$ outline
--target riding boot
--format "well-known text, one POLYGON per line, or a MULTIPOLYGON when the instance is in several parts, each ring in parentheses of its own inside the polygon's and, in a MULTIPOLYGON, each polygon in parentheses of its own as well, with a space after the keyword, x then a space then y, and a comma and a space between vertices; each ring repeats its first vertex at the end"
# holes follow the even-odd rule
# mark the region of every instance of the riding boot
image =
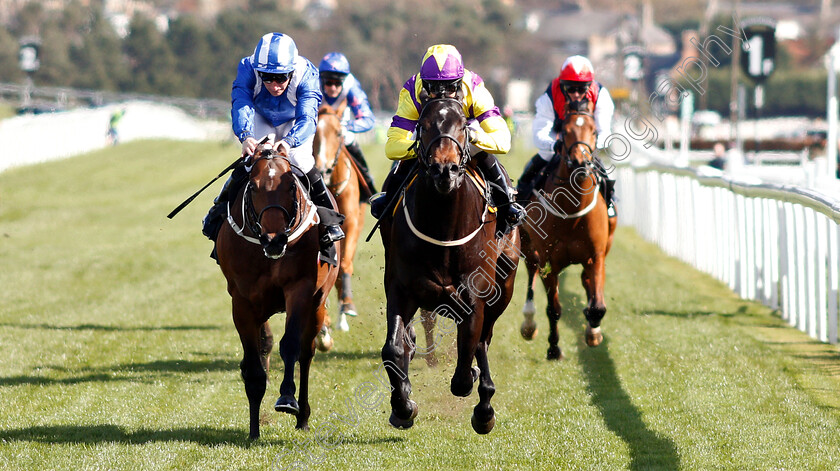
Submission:
POLYGON ((374 195, 370 198, 371 212, 372 216, 377 219, 381 218, 390 200, 390 195, 393 195, 400 190, 399 185, 401 185, 408 175, 414 166, 408 161, 397 161, 394 165, 383 183, 383 191, 374 195))
POLYGON ((598 162, 596 166, 598 172, 603 183, 602 188, 602 193, 608 209, 608 217, 614 217, 616 214, 614 206, 614 192, 615 180, 610 178, 603 164, 596 155, 598 162))
POLYGON ((236 166, 229 178, 228 178, 219 194, 214 200, 214 204, 204 218, 202 232, 210 240, 215 242, 222 224, 227 216, 227 204, 231 198, 231 196, 235 197, 242 185, 248 179, 248 173, 243 166, 236 166))
POLYGON ((370 195, 373 195, 377 193, 374 181, 371 174, 358 142, 354 140, 351 144, 345 146, 350 154, 354 159, 357 166, 360 170, 365 183, 370 191, 370 195))
MULTIPOLYGON (((307 174, 310 184, 309 196, 316 205, 338 212, 338 208, 333 206, 328 190, 319 170, 313 167, 307 174)), ((320 240, 322 247, 326 247, 335 242, 345 238, 345 234, 338 223, 332 223, 328 224, 324 224, 324 233, 320 240)))
POLYGON ((525 215, 525 211, 517 202, 513 200, 514 190, 510 185, 509 180, 503 171, 500 164, 494 155, 484 152, 480 152, 473 157, 477 159, 478 165, 488 183, 492 183, 491 188, 491 194, 501 217, 504 222, 506 227, 500 229, 503 233, 507 233, 511 229, 523 223, 525 215))
POLYGON ((517 183, 517 201, 526 205, 530 198, 532 192, 535 187, 536 179, 540 172, 544 169, 548 162, 542 158, 538 153, 527 163, 517 183))

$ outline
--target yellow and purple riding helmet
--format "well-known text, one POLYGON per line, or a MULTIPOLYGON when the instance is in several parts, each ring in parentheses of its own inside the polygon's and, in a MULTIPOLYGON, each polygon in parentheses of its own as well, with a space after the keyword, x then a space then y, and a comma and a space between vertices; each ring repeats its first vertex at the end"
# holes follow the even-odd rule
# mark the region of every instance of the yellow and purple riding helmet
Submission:
POLYGON ((428 48, 421 65, 420 74, 424 89, 431 94, 447 93, 451 94, 459 88, 465 72, 461 56, 459 52, 454 46, 446 44, 438 44, 428 48))

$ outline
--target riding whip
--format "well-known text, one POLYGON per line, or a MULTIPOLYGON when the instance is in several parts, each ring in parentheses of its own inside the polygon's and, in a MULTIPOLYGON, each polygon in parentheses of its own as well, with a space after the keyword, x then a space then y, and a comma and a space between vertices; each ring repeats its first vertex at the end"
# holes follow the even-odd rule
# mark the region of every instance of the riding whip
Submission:
POLYGON ((237 160, 232 163, 214 178, 195 193, 183 202, 177 207, 168 214, 167 218, 171 219, 185 207, 189 204, 203 191, 217 180, 233 169, 242 162, 242 158, 240 156, 237 160))
POLYGON ((365 240, 365 243, 369 241, 379 226, 381 222, 381 218, 385 216, 392 208, 399 199, 399 195, 400 191, 406 184, 409 180, 416 172, 417 161, 416 159, 412 166, 407 175, 396 191, 395 191, 382 213, 380 217, 365 240))

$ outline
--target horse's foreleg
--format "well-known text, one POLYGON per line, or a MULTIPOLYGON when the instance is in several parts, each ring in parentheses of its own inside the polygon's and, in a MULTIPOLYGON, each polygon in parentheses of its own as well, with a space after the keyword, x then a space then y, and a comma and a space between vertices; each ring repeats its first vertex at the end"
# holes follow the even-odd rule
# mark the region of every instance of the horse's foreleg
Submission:
POLYGON ((346 316, 355 317, 357 313, 352 297, 351 282, 351 278, 354 272, 354 259, 358 242, 361 232, 364 214, 358 201, 358 196, 354 201, 350 201, 343 213, 347 216, 344 222, 344 231, 346 235, 341 244, 342 248, 342 257, 339 277, 341 281, 339 294, 340 302, 340 314, 341 318, 340 326, 341 330, 349 330, 346 321, 346 316))
POLYGON ((584 288, 587 294, 587 306, 584 310, 584 314, 588 322, 586 330, 586 342, 591 347, 600 345, 603 339, 603 335, 600 328, 600 324, 606 312, 606 308, 604 296, 605 274, 605 257, 601 255, 594 257, 593 263, 585 264, 581 276, 581 280, 584 288))
POLYGON ((391 398, 392 413, 389 422, 396 428, 408 428, 412 426, 418 410, 416 403, 408 398, 411 392, 411 386, 408 376, 408 363, 407 358, 411 353, 410 348, 406 341, 406 323, 404 318, 411 318, 418 307, 403 294, 394 292, 390 292, 387 297, 387 329, 386 340, 382 350, 383 365, 387 372, 392 389, 391 398))
POLYGON ((275 404, 275 411, 298 415, 300 411, 299 403, 295 398, 296 386, 294 380, 295 365, 300 357, 302 344, 301 345, 302 330, 304 326, 303 317, 308 311, 301 304, 300 298, 306 297, 289 293, 285 296, 287 300, 296 300, 295 305, 287 305, 285 332, 278 345, 279 352, 284 364, 284 374, 280 389, 280 396, 275 404))
POLYGON ((520 328, 520 333, 523 338, 527 340, 532 340, 536 337, 538 330, 534 317, 536 312, 534 301, 534 287, 537 270, 537 264, 526 259, 525 262, 528 275, 527 280, 527 287, 526 300, 522 310, 524 318, 520 328))
POLYGON ((253 307, 243 298, 233 295, 233 319, 243 347, 243 358, 240 364, 241 376, 243 380, 247 397, 249 402, 249 438, 254 440, 260 437, 259 424, 260 405, 265 393, 268 376, 261 360, 262 356, 261 349, 261 326, 253 319, 257 316, 253 311, 253 307))
POLYGON ((472 364, 480 337, 484 318, 484 305, 479 301, 474 307, 473 312, 467 314, 465 319, 458 324, 457 349, 458 354, 456 367, 449 387, 453 395, 463 397, 469 396, 472 392, 473 384, 478 378, 479 374, 478 368, 473 368, 472 364))
POLYGON ((477 365, 480 371, 478 391, 480 400, 474 409, 471 421, 472 426, 477 433, 482 434, 489 433, 493 428, 495 424, 495 413, 490 401, 495 392, 495 386, 491 378, 488 359, 488 352, 490 340, 489 335, 488 338, 482 341, 477 345, 476 354, 475 353, 477 365))
POLYGON ((308 390, 309 376, 311 364, 315 351, 314 340, 320 329, 320 326, 327 315, 326 309, 323 303, 316 308, 313 316, 308 316, 303 329, 302 334, 300 358, 300 378, 299 403, 300 411, 297 417, 296 429, 308 430, 308 419, 310 416, 311 410, 308 398, 308 390))
POLYGON ((558 344, 559 340, 558 322, 562 314, 562 308, 559 302, 558 291, 558 274, 552 272, 543 278, 543 283, 545 287, 547 295, 547 300, 546 313, 549 323, 549 338, 548 336, 549 347, 547 351, 547 359, 552 360, 559 360, 564 358, 562 351, 558 344))

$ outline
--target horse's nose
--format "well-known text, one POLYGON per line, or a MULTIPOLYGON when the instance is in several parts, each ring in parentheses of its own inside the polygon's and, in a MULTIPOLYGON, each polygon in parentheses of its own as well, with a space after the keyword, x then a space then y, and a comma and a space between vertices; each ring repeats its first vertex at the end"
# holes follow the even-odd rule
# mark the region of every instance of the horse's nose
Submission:
POLYGON ((430 172, 432 177, 436 178, 455 179, 458 175, 458 165, 455 163, 435 163, 430 166, 430 172))
POLYGON ((288 237, 284 234, 274 236, 264 233, 259 236, 259 240, 266 256, 274 259, 282 257, 285 253, 288 237))

